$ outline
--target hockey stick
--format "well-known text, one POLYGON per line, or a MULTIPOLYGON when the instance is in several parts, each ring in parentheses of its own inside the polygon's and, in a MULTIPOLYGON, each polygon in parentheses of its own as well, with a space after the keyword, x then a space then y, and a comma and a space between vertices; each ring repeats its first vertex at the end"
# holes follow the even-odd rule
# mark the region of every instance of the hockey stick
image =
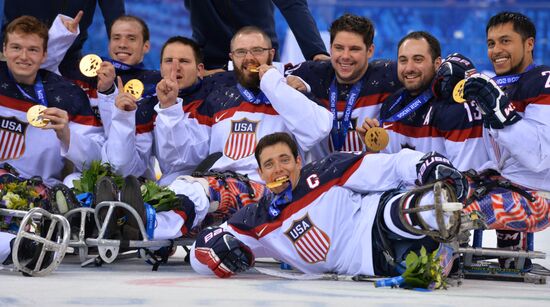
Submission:
POLYGON ((346 281, 361 281, 376 282, 376 280, 381 279, 377 276, 361 275, 344 275, 332 273, 318 274, 307 274, 295 272, 283 272, 279 270, 272 269, 266 268, 262 268, 254 267, 253 269, 262 274, 275 277, 292 280, 323 280, 346 281))

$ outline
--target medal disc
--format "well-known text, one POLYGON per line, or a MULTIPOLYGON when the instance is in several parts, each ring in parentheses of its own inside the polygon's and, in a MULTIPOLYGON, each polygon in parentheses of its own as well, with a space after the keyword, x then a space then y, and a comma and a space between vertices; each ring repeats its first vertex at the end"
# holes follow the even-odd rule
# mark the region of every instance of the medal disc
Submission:
POLYGON ((378 127, 374 127, 367 130, 365 137, 365 143, 368 148, 372 151, 377 152, 384 149, 388 144, 389 140, 389 136, 385 129, 378 127))
POLYGON ((87 77, 93 77, 97 76, 97 71, 99 68, 102 61, 100 57, 94 54, 88 54, 81 59, 79 66, 79 68, 82 74, 87 77))
POLYGON ((133 96, 137 99, 141 98, 141 96, 144 90, 144 86, 142 82, 140 80, 136 79, 132 79, 127 82, 124 86, 124 92, 130 93, 133 96))
POLYGON ((286 176, 282 178, 280 178, 272 182, 266 184, 266 187, 270 189, 276 188, 282 185, 288 181, 289 181, 289 178, 286 176))
POLYGON ((453 99, 458 103, 462 103, 466 101, 463 97, 464 93, 464 87, 466 80, 467 79, 463 79, 456 84, 453 90, 453 99))
POLYGON ((32 107, 27 111, 27 119, 29 123, 33 126, 38 128, 42 128, 46 126, 49 122, 49 120, 42 118, 42 114, 46 107, 42 105, 36 105, 32 107))

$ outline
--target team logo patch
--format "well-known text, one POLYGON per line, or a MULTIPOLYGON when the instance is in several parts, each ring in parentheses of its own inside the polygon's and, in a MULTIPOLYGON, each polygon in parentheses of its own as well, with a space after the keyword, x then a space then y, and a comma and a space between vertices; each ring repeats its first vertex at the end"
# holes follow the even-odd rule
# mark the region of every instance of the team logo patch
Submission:
POLYGON ((25 135, 28 123, 23 122, 14 117, 0 117, 0 161, 20 158, 25 152, 25 135))
POLYGON ((322 261, 326 261, 326 257, 330 247, 330 239, 326 233, 312 223, 307 213, 304 217, 293 222, 291 226, 284 234, 293 242, 293 244, 301 258, 308 263, 313 264, 322 261))
POLYGON ((231 159, 236 160, 252 155, 254 152, 256 144, 256 132, 259 121, 251 121, 245 118, 237 121, 231 121, 231 130, 225 145, 224 154, 231 159))

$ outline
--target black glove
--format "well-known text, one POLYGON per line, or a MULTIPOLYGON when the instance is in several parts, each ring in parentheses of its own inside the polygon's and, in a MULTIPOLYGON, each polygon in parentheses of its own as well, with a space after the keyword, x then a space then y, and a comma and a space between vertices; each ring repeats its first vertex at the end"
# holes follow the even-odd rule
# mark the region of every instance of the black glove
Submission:
POLYGON ((432 84, 432 91, 436 97, 446 99, 452 97, 452 95, 455 85, 460 81, 475 73, 476 70, 473 64, 469 59, 462 55, 457 53, 453 53, 447 57, 438 69, 432 84))
POLYGON ((226 232, 221 228, 218 227, 214 228, 208 228, 199 233, 195 245, 195 256, 198 261, 208 266, 218 277, 226 278, 236 273, 245 271, 254 265, 254 257, 249 247, 234 237, 231 233, 226 232))
POLYGON ((432 183, 437 181, 446 180, 454 186, 456 195, 459 201, 463 201, 468 192, 468 182, 461 172, 456 169, 449 160, 442 155, 434 151, 432 151, 424 155, 416 165, 417 175, 417 185, 421 186, 432 183))
POLYGON ((464 98, 468 100, 475 100, 482 113, 485 127, 490 127, 494 129, 501 129, 506 126, 511 125, 521 120, 521 116, 516 111, 514 106, 509 100, 507 96, 493 80, 482 74, 476 74, 467 79, 464 88, 464 98))

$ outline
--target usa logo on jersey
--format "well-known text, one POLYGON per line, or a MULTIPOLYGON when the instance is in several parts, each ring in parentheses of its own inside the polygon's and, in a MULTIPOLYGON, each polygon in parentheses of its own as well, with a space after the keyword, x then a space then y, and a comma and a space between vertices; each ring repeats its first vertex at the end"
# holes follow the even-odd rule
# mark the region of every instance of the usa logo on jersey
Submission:
POLYGON ((301 258, 305 261, 312 264, 325 260, 330 247, 330 239, 326 233, 312 223, 307 213, 304 217, 293 222, 291 226, 284 234, 293 242, 293 244, 301 258))
POLYGON ((16 159, 20 157, 24 154, 25 150, 25 134, 28 124, 19 120, 15 117, 11 117, 7 118, 4 117, 0 117, 0 161, 3 161, 12 159, 16 159))
POLYGON ((254 152, 256 144, 256 132, 259 121, 252 121, 245 118, 237 121, 231 121, 231 130, 225 145, 224 154, 231 159, 236 160, 252 155, 254 152))
MULTIPOLYGON (((357 124, 357 118, 351 118, 349 127, 348 128, 344 143, 340 151, 350 152, 355 151, 363 151, 364 145, 359 135, 356 130, 357 124)), ((331 152, 334 152, 334 146, 332 140, 332 135, 329 139, 329 147, 331 152)))

